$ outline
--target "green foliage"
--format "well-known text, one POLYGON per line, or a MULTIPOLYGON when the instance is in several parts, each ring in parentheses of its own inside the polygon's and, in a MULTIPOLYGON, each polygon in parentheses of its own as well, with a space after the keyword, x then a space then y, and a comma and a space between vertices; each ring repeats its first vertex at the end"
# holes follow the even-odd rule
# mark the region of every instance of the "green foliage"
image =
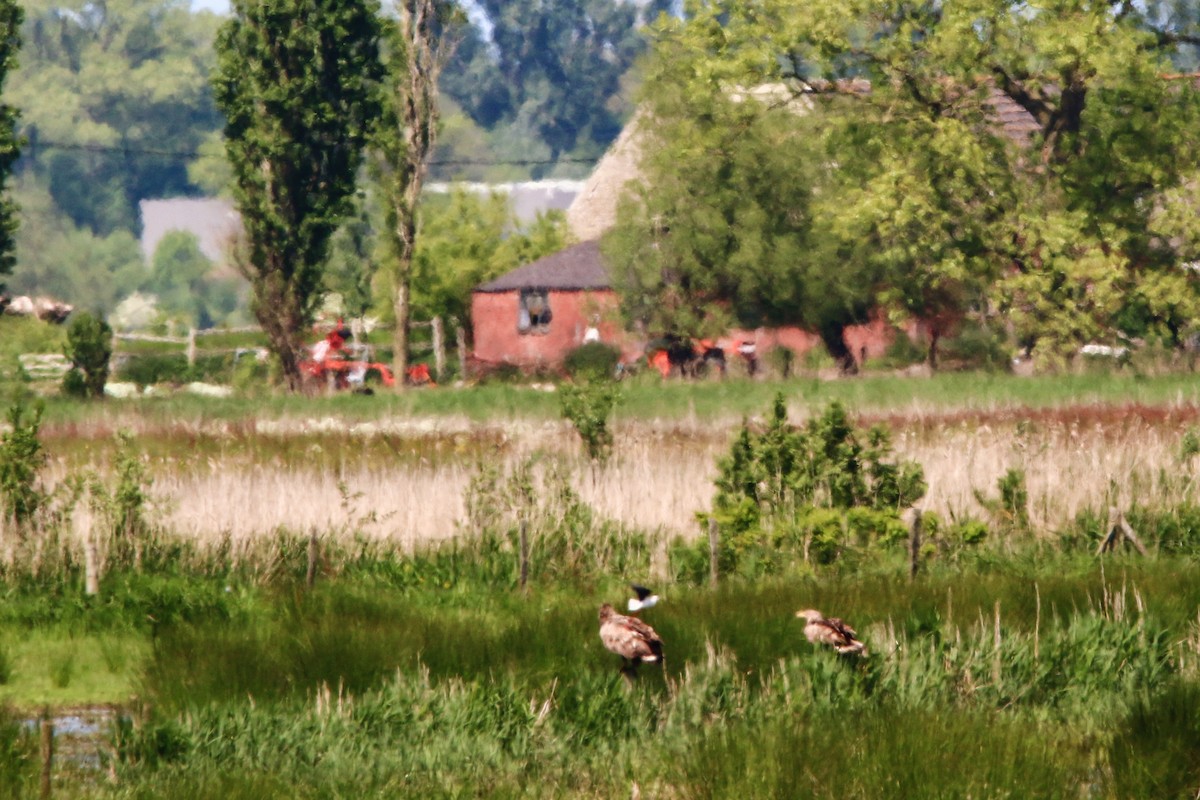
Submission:
POLYGON ((113 336, 111 327, 102 319, 83 310, 72 315, 67 330, 67 341, 64 353, 73 366, 64 378, 64 389, 69 395, 93 398, 104 397, 104 388, 109 372, 109 363, 113 350, 113 336))
POLYGON ((33 730, 23 723, 22 714, 8 707, 0 707, 0 797, 16 800, 32 795, 40 766, 37 759, 38 745, 33 730))
POLYGON ((52 194, 53 204, 69 219, 71 227, 103 239, 120 230, 128 235, 140 228, 139 200, 195 194, 187 173, 188 155, 221 124, 207 86, 216 16, 193 14, 187 6, 165 0, 108 0, 101 11, 83 2, 59 3, 36 0, 26 3, 21 69, 5 92, 22 111, 29 176, 52 194))
POLYGON ((578 347, 568 353, 564 360, 564 369, 574 379, 586 382, 611 379, 614 374, 621 355, 619 347, 602 342, 589 342, 578 347))
POLYGON ((194 234, 178 230, 167 232, 160 241, 153 256, 151 276, 141 289, 155 295, 159 309, 170 318, 184 322, 187 326, 206 329, 224 321, 234 312, 238 304, 238 287, 232 281, 219 279, 211 275, 212 264, 199 249, 199 242, 194 234))
MULTIPOLYGON (((480 127, 510 129, 522 143, 521 157, 554 160, 569 153, 594 160, 616 137, 629 102, 624 81, 645 46, 644 31, 637 24, 638 15, 650 21, 671 5, 660 0, 636 7, 611 0, 571 0, 550 5, 527 1, 484 0, 477 8, 489 21, 487 36, 477 30, 463 37, 442 80, 443 89, 480 127)), ((533 176, 539 178, 549 167, 536 167, 533 176)))
POLYGON ((992 517, 994 525, 1003 533, 1028 533, 1031 529, 1028 507, 1029 500, 1025 474, 1023 470, 1011 468, 997 481, 998 497, 992 498, 986 496, 977 489, 974 493, 976 499, 992 517))
POLYGON ((131 433, 121 431, 116 434, 117 448, 113 470, 114 484, 110 489, 94 474, 89 482, 90 503, 106 523, 109 558, 115 564, 124 566, 133 565, 140 566, 142 552, 149 543, 150 523, 148 516, 149 491, 153 481, 138 451, 137 444, 131 433))
MULTIPOLYGON (((18 225, 18 208, 6 187, 16 162, 21 153, 21 142, 17 135, 16 130, 19 113, 17 105, 10 102, 0 103, 0 294, 5 290, 4 278, 12 273, 16 261, 15 252, 15 235, 18 225)), ((6 0, 0 4, 0 87, 5 87, 4 96, 9 101, 12 97, 10 76, 17 70, 17 55, 22 45, 21 27, 25 14, 23 5, 13 0, 6 0)))
POLYGON ((235 2, 216 39, 218 64, 213 80, 215 101, 226 117, 226 150, 234 175, 236 197, 247 239, 241 265, 252 280, 254 312, 268 335, 290 387, 298 389, 306 328, 319 301, 323 266, 331 237, 350 210, 356 175, 370 126, 380 113, 372 83, 382 76, 378 54, 379 20, 368 2, 331 3, 324 0, 273 0, 267 3, 235 2))
POLYGON ((993 372, 1005 372, 1009 370, 1012 362, 1012 350, 1003 333, 992 326, 975 322, 965 322, 954 335, 942 340, 940 346, 940 358, 943 363, 958 369, 981 370, 993 372))
POLYGON ((899 520, 899 513, 925 495, 926 487, 921 467, 913 462, 893 462, 888 433, 879 427, 866 432, 856 431, 842 405, 834 402, 800 429, 788 423, 784 395, 778 394, 765 427, 757 430, 745 422, 726 456, 720 462, 713 508, 723 536, 723 561, 732 569, 751 551, 761 551, 766 542, 770 548, 786 542, 801 549, 806 561, 811 553, 822 563, 835 560, 851 540, 865 546, 876 542, 887 543, 902 537, 905 527, 899 520))
POLYGON ((10 430, 0 436, 0 493, 3 497, 3 515, 23 527, 30 523, 46 499, 46 494, 40 487, 40 473, 46 462, 47 457, 39 437, 39 431, 45 406, 39 402, 33 406, 32 411, 21 401, 17 400, 8 408, 7 419, 10 430))
POLYGON ((146 266, 138 241, 130 230, 118 230, 102 236, 75 224, 58 210, 50 193, 28 176, 23 176, 15 187, 15 195, 22 208, 24 222, 17 234, 17 251, 20 268, 14 275, 11 289, 34 295, 46 295, 101 314, 111 313, 122 298, 135 291, 146 280, 146 266))
POLYGON ((928 357, 927 349, 923 348, 903 331, 897 333, 888 346, 882 358, 881 366, 887 368, 900 368, 925 362, 928 357))
POLYGON ((589 459, 600 464, 605 463, 611 454, 614 441, 613 433, 609 426, 609 420, 620 397, 619 387, 610 379, 600 379, 560 385, 558 392, 562 416, 574 426, 582 441, 589 459))

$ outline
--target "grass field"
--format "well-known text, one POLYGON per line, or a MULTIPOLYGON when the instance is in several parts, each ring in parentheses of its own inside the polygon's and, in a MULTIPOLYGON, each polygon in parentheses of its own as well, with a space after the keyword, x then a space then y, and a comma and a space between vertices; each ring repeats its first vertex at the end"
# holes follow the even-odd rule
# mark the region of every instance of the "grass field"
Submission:
POLYGON ((33 795, 38 779, 37 741, 25 721, 50 708, 106 705, 113 720, 91 743, 99 767, 58 763, 54 796, 110 798, 557 797, 1058 797, 1137 798, 1194 797, 1200 784, 1200 503, 1195 496, 1200 404, 1189 376, 1075 376, 1056 379, 947 375, 928 380, 884 378, 776 383, 624 383, 613 459, 606 467, 587 463, 551 392, 505 385, 414 392, 403 397, 219 399, 175 397, 84 406, 51 401, 43 429, 46 491, 86 473, 112 501, 131 451, 146 480, 145 529, 135 540, 101 503, 91 515, 49 517, 34 530, 6 526, 0 546, 0 703, 0 797, 33 795), (884 424, 898 456, 921 463, 929 489, 920 506, 931 513, 915 579, 906 538, 843 535, 835 549, 815 558, 793 537, 768 531, 709 583, 708 548, 696 515, 711 509, 718 467, 744 417, 761 418, 781 389, 797 422, 839 399, 861 425, 884 424), (644 617, 664 638, 666 659, 628 684, 597 635, 599 603, 624 604, 630 579, 650 583, 665 599, 644 617), (848 619, 869 646, 866 658, 845 658, 807 643, 794 611, 808 606, 848 619), (1148 551, 1095 555, 1112 505, 1123 511, 1148 551), (999 483, 1009 472, 1021 473, 1027 524, 1007 517, 999 483), (100 592, 87 595, 87 540, 99 540, 100 592), (522 586, 521 529, 527 536, 527 584, 522 586))

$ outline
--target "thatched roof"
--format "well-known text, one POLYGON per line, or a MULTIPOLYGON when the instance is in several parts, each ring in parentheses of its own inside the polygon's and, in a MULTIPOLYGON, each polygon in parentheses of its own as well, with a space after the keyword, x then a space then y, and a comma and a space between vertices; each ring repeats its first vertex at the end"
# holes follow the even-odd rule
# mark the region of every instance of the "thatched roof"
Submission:
MULTIPOLYGON (((646 114, 640 110, 628 123, 618 138, 601 159, 569 207, 566 214, 569 229, 576 240, 585 241, 599 238, 615 224, 618 202, 627 183, 642 179, 640 160, 644 138, 641 131, 646 122, 646 114)), ((997 126, 1006 137, 1020 145, 1028 145, 1040 128, 1030 113, 998 89, 992 88, 987 101, 997 126)), ((784 90, 783 84, 768 84, 746 90, 737 89, 733 97, 736 102, 747 96, 766 101, 778 102, 784 90)), ((870 93, 870 83, 859 79, 834 85, 814 84, 809 88, 815 93, 834 91, 860 95, 870 93)), ((798 113, 805 113, 812 105, 807 102, 787 105, 798 113)))
POLYGON ((573 237, 580 242, 598 238, 615 224, 618 203, 623 189, 628 181, 641 179, 640 159, 642 137, 639 129, 645 114, 637 113, 629 121, 616 141, 600 160, 567 211, 566 216, 568 227, 573 237))
POLYGON ((475 292, 493 293, 527 289, 545 289, 565 291, 574 291, 612 288, 606 266, 597 241, 589 240, 572 246, 518 268, 496 279, 476 287, 475 292))

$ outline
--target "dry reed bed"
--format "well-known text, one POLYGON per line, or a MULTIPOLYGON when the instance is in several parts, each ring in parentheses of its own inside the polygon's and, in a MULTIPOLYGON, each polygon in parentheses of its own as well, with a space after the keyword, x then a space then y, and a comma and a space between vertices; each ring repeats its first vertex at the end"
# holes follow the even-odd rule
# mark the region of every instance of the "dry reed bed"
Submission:
MULTIPOLYGON (((619 425, 614 461, 597 470, 582 461, 575 434, 564 422, 470 424, 463 421, 386 421, 348 428, 331 419, 294 423, 225 426, 215 430, 195 426, 164 432, 186 452, 151 463, 152 492, 169 528, 202 540, 228 535, 239 541, 279 529, 358 532, 407 544, 450 537, 461 530, 466 488, 482 462, 509 469, 524 458, 567 462, 579 494, 604 516, 640 529, 692 534, 700 531, 694 515, 710 505, 717 460, 726 451, 736 426, 692 421, 666 423, 630 422, 619 425), (278 455, 292 437, 304 437, 302 446, 278 455), (339 444, 335 457, 325 452, 322 435, 339 444), (238 439, 238 448, 219 446, 219 440, 238 439), (207 453, 202 457, 188 457, 187 450, 207 453)), ((983 515, 974 493, 996 496, 997 481, 1009 468, 1025 471, 1033 523, 1044 531, 1058 528, 1084 509, 1196 500, 1194 464, 1180 461, 1180 437, 1200 420, 1198 409, 1191 406, 1151 406, 1090 406, 1024 411, 1016 409, 862 417, 862 424, 883 423, 892 430, 896 453, 922 463, 930 488, 923 506, 943 514, 983 515)), ((140 435, 152 437, 165 433, 145 430, 140 435)))

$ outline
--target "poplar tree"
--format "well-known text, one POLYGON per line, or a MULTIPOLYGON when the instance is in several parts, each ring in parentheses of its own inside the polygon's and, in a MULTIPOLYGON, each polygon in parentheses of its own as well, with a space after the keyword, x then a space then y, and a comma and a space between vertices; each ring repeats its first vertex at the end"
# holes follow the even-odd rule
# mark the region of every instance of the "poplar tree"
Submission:
MULTIPOLYGON (((18 223, 16 206, 5 190, 5 184, 20 153, 20 142, 15 133, 18 116, 17 108, 8 103, 0 103, 0 279, 11 274, 15 263, 15 235, 18 223)), ((23 16, 22 6, 13 0, 0 0, 0 90, 8 76, 17 67, 17 53, 21 45, 20 32, 23 16)), ((0 280, 0 292, 5 288, 4 283, 0 280)))
POLYGON ((290 389, 300 387, 305 337, 321 295, 323 269, 331 236, 352 208, 352 197, 370 123, 378 116, 377 82, 382 73, 377 49, 380 31, 376 6, 364 0, 234 0, 230 19, 222 26, 217 39, 218 65, 214 79, 215 100, 226 116, 226 151, 234 176, 234 193, 246 235, 236 259, 253 288, 252 309, 268 337, 290 389))

